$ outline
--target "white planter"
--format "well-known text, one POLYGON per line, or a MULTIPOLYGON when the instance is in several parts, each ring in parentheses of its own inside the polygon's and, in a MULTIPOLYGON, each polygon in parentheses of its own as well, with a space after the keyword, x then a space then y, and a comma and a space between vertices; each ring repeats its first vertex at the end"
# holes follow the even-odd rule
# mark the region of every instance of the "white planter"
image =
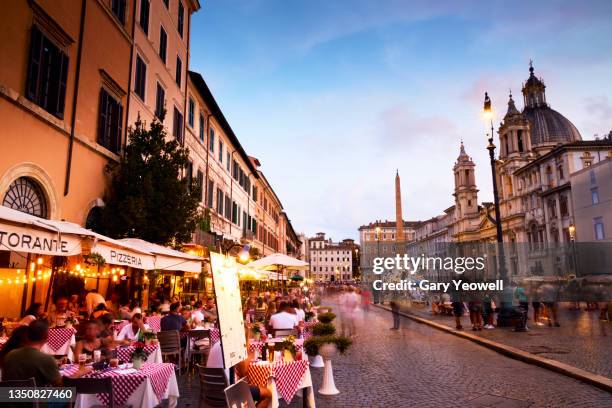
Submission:
POLYGON ((318 392, 323 395, 336 395, 340 393, 338 389, 336 388, 333 376, 333 369, 331 359, 337 352, 336 345, 334 344, 323 344, 319 349, 319 354, 323 357, 324 363, 324 370, 322 384, 318 392))
POLYGON ((310 367, 320 368, 324 367, 324 363, 323 359, 320 354, 319 356, 318 354, 315 356, 309 356, 310 358, 310 367))

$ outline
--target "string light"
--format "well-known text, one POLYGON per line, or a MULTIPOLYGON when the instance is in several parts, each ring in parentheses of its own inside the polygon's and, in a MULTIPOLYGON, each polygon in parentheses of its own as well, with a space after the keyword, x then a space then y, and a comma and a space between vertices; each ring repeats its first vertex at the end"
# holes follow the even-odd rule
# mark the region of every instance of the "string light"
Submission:
POLYGON ((37 260, 38 265, 42 265, 43 261, 43 258, 41 257, 40 256, 37 260))

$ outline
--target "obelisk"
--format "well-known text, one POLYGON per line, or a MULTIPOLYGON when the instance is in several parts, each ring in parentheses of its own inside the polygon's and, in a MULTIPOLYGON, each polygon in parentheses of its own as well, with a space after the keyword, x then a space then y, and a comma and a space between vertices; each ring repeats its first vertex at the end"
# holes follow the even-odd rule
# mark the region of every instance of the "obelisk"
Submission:
POLYGON ((399 171, 397 170, 396 174, 395 183, 395 192, 396 198, 395 196, 396 206, 396 242, 405 242, 404 233, 404 226, 402 214, 401 194, 401 190, 400 181, 399 171))

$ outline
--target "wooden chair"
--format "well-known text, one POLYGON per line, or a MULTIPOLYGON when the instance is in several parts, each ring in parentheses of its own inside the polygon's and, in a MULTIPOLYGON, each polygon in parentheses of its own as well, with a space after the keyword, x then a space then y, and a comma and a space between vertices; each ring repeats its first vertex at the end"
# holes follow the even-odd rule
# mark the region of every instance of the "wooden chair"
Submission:
POLYGON ((224 390, 226 398, 228 408, 240 408, 244 407, 249 408, 255 408, 255 403, 251 394, 249 384, 243 379, 234 384, 228 387, 224 390))
MULTIPOLYGON (((186 362, 188 369, 188 371, 191 366, 192 357, 198 355, 207 357, 209 353, 212 343, 210 337, 210 329, 197 329, 195 330, 191 330, 188 332, 186 352, 186 362), (204 339, 208 339, 208 345, 202 345, 196 346, 195 343, 204 339)), ((202 358, 201 362, 204 366, 206 363, 206 358, 202 358)))
POLYGON ((225 390, 228 386, 228 381, 224 369, 220 368, 208 368, 202 365, 196 364, 198 370, 200 383, 200 407, 206 408, 211 407, 225 407, 226 403, 225 390))
POLYGON ((276 337, 281 337, 293 336, 297 337, 298 335, 297 329, 275 329, 277 330, 273 330, 273 336, 276 337))
POLYGON ((179 332, 175 330, 169 331, 161 331, 157 333, 157 336, 161 353, 162 354, 162 358, 165 362, 167 356, 176 356, 178 370, 180 371, 182 367, 181 359, 181 350, 180 337, 179 332))
MULTIPOLYGON (((12 380, 0 381, 0 387, 12 388, 12 389, 25 387, 36 388, 36 382, 34 377, 24 380, 12 380)), ((38 402, 33 402, 31 407, 38 408, 39 406, 38 402)))
MULTIPOLYGON (((88 395, 95 394, 107 394, 109 399, 109 407, 114 408, 127 408, 132 406, 130 405, 118 405, 114 404, 113 390, 112 385, 112 377, 92 378, 74 378, 63 377, 63 387, 75 387, 77 395, 82 394, 88 395)), ((98 405, 90 406, 90 408, 97 407, 105 407, 105 405, 100 404, 98 405)), ((70 406, 74 406, 73 401, 70 406)))

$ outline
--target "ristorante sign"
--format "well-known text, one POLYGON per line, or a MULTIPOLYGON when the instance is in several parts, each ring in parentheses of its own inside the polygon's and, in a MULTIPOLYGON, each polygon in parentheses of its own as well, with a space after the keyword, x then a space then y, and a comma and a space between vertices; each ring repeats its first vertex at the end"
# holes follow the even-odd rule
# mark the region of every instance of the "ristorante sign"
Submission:
POLYGON ((91 252, 96 252, 103 256, 107 264, 126 266, 140 269, 149 270, 154 269, 154 258, 152 255, 144 254, 124 248, 119 248, 108 245, 103 242, 99 242, 91 252))
POLYGON ((79 237, 38 230, 5 224, 0 224, 0 250, 10 250, 12 251, 50 255, 72 256, 81 253, 81 241, 79 237))

